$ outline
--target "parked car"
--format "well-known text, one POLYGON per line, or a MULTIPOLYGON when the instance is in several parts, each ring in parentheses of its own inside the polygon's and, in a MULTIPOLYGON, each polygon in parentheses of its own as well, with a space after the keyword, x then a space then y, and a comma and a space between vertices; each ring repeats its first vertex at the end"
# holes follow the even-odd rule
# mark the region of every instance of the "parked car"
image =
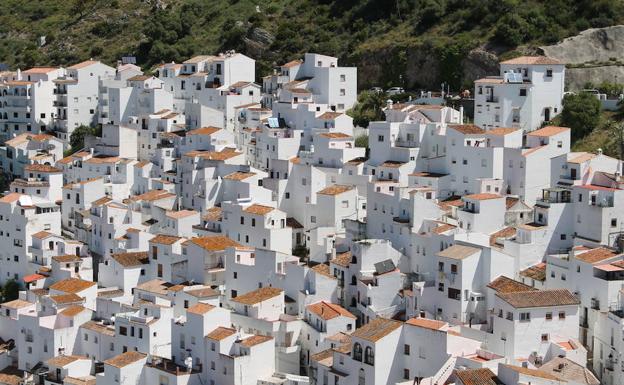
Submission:
POLYGON ((395 95, 405 93, 405 92, 404 88, 400 87, 392 87, 387 90, 386 91, 387 95, 395 95))
POLYGON ((377 93, 379 94, 384 92, 382 88, 380 87, 371 87, 370 90, 372 92, 377 93))

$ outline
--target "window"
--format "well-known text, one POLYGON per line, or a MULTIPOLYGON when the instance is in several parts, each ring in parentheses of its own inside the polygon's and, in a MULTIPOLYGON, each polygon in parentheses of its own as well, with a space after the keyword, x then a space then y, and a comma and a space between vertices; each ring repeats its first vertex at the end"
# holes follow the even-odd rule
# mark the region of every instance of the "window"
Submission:
POLYGON ((382 135, 378 135, 378 142, 383 142, 384 140, 384 136, 382 135))
POLYGON ((558 318, 561 320, 565 319, 566 318, 566 314, 565 311, 560 311, 558 314, 558 318))
POLYGON ((121 336, 122 335, 126 336, 127 334, 127 328, 123 326, 120 326, 119 332, 121 336))
POLYGON ((291 193, 287 192, 285 194, 285 199, 290 199, 290 194, 291 193))
POLYGON ((404 369, 404 375, 403 375, 405 380, 409 380, 410 378, 410 373, 409 369, 404 369))
POLYGON ((549 340, 549 335, 547 334, 542 334, 541 337, 541 341, 544 342, 548 342, 549 340))
POLYGON ((370 365, 374 365, 374 353, 373 349, 369 346, 365 349, 364 361, 365 363, 370 365))
POLYGON ((340 80, 341 82, 345 82, 346 80, 346 76, 345 74, 341 74, 340 76, 340 80))
POLYGON ((520 313, 520 321, 523 322, 530 322, 530 312, 524 312, 520 313))
POLYGON ((524 88, 521 88, 520 91, 519 95, 522 96, 526 96, 527 93, 525 92, 528 91, 524 88))
POLYGON ((353 350, 353 359, 357 361, 362 361, 362 348, 361 344, 356 342, 354 345, 353 350))
POLYGON ((553 70, 551 69, 547 69, 546 72, 546 77, 553 77, 553 70))
POLYGON ((410 355, 410 345, 406 344, 404 344, 404 355, 410 355))
POLYGON ((236 279, 237 279, 237 272, 233 272, 233 278, 236 279))
POLYGON ((552 314, 551 312, 547 312, 545 316, 545 318, 547 321, 551 321, 552 319, 552 314))
POLYGON ((611 227, 617 227, 617 220, 616 218, 612 218, 611 221, 611 227))

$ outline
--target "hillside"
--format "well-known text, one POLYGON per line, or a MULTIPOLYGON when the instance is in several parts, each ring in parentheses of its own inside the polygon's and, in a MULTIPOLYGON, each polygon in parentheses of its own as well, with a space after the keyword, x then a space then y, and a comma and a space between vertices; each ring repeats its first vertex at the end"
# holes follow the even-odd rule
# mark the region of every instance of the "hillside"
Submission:
POLYGON ((439 87, 440 82, 450 82, 453 88, 469 85, 473 78, 494 71, 497 58, 536 51, 540 45, 550 45, 590 27, 603 27, 624 23, 624 2, 608 0, 552 0, 548 1, 488 0, 93 0, 42 0, 36 1, 4 0, 0 8, 0 61, 13 67, 49 64, 63 65, 92 57, 111 63, 123 55, 135 55, 145 70, 162 61, 181 60, 198 53, 214 53, 232 48, 258 59, 258 75, 265 74, 274 64, 298 57, 305 51, 315 51, 337 56, 345 63, 360 67, 360 86, 381 85, 403 85, 407 87, 439 87))

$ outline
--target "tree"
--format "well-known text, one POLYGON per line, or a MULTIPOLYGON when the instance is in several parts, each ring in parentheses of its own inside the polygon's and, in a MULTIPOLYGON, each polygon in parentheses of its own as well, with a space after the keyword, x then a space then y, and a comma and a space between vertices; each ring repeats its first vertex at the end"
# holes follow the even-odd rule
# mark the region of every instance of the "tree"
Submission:
POLYGON ((16 280, 12 279, 11 279, 7 281, 2 289, 2 294, 3 300, 4 302, 13 300, 18 299, 19 295, 20 285, 16 280))
POLYGON ((364 91, 358 96, 358 101, 351 110, 348 111, 348 115, 352 116, 354 126, 359 126, 365 128, 368 126, 371 121, 377 121, 385 119, 383 108, 386 103, 385 98, 385 94, 380 92, 364 91))
POLYGON ((80 125, 79 127, 75 128, 70 137, 71 153, 76 152, 84 147, 84 138, 90 135, 93 136, 97 136, 101 134, 101 130, 97 127, 92 127, 84 125, 80 125))
POLYGON ((369 136, 367 135, 361 135, 355 138, 355 146, 357 147, 368 148, 369 138, 369 136))
POLYGON ((593 131, 600 121, 601 106, 600 102, 592 93, 582 92, 577 94, 569 94, 564 97, 563 102, 563 109, 561 113, 561 122, 563 126, 570 127, 572 131, 572 137, 574 141, 584 137, 593 131))

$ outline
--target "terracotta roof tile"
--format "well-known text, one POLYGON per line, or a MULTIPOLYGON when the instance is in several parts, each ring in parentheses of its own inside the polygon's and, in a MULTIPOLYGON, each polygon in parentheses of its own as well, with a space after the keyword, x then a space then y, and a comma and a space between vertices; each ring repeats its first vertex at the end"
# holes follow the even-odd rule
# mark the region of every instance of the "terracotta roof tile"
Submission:
POLYGON ((345 134, 340 132, 333 132, 329 133, 323 133, 319 134, 319 136, 330 139, 350 139, 354 138, 350 135, 345 134))
POLYGON ((150 239, 150 243, 166 245, 171 245, 182 239, 184 239, 180 237, 162 234, 157 234, 154 238, 150 239))
POLYGON ((217 328, 207 334, 205 338, 206 338, 219 341, 236 334, 236 330, 232 328, 221 327, 217 327, 217 328))
POLYGON ((187 309, 187 313, 195 314, 198 315, 202 315, 214 309, 216 307, 214 306, 209 304, 201 303, 201 302, 192 306, 187 309))
POLYGON ((216 290, 209 287, 204 287, 202 288, 189 290, 185 291, 185 293, 194 297, 200 298, 204 298, 217 296, 221 294, 216 290))
POLYGON ((243 346, 246 347, 250 347, 273 340, 273 337, 269 336, 255 335, 252 336, 244 339, 239 343, 243 346))
POLYGON ((243 211, 251 214, 260 215, 266 215, 276 209, 273 207, 257 204, 252 204, 244 209, 243 211))
POLYGON ((505 276, 500 276, 488 284, 487 286, 497 292, 502 293, 509 293, 523 291, 532 291, 537 289, 512 279, 505 276))
POLYGON ((536 369, 532 369, 519 366, 512 365, 506 364, 501 364, 504 366, 512 370, 521 374, 545 379, 555 381, 561 381, 561 378, 547 373, 536 369))
POLYGON ((503 238, 507 239, 512 237, 516 235, 517 231, 517 229, 513 227, 510 226, 493 233, 490 236, 490 246, 496 246, 499 244, 497 243, 499 238, 503 238))
POLYGON ((65 305, 75 303, 82 303, 84 302, 84 298, 74 293, 68 293, 70 294, 53 295, 49 297, 53 302, 59 305, 65 305))
POLYGON ((38 239, 44 239, 54 235, 54 234, 51 233, 47 231, 40 231, 32 235, 32 237, 38 239))
POLYGON ((486 200, 502 198, 502 196, 498 194, 488 193, 480 193, 476 194, 471 194, 463 196, 463 198, 474 200, 486 200))
POLYGON ((61 311, 60 314, 67 317, 73 317, 87 310, 86 308, 80 305, 71 305, 61 311))
POLYGON ((96 285, 96 282, 88 281, 76 278, 71 278, 59 281, 50 286, 50 289, 67 293, 77 293, 96 285))
POLYGON ((519 275, 536 280, 537 281, 544 282, 546 279, 546 263, 539 263, 524 270, 519 273, 519 275))
POLYGON ((177 219, 184 218, 198 214, 198 212, 193 210, 191 210, 185 209, 187 210, 172 211, 168 211, 166 212, 166 216, 170 218, 177 219))
POLYGON ((327 120, 332 120, 338 117, 343 115, 343 113, 331 111, 327 111, 317 117, 318 119, 327 120))
POLYGON ((49 365, 57 367, 63 367, 78 360, 82 359, 87 360, 88 358, 83 356, 73 355, 61 355, 52 358, 46 361, 46 364, 49 365))
POLYGON ((111 255, 111 258, 124 267, 135 267, 147 264, 149 263, 148 251, 144 252, 135 252, 115 253, 111 255))
POLYGON ((241 181, 254 176, 256 175, 256 173, 250 172, 244 172, 239 171, 227 175, 222 179, 241 181))
POLYGON ((482 134, 486 132, 486 131, 479 127, 473 124, 452 124, 454 125, 449 125, 448 127, 466 135, 478 134, 482 134))
POLYGON ((93 331, 99 334, 110 336, 115 336, 115 329, 112 327, 103 324, 92 320, 85 323, 80 326, 81 328, 93 331))
POLYGON ((575 297, 568 289, 556 289, 554 290, 541 290, 519 291, 504 293, 500 292, 496 294, 500 298, 515 308, 549 307, 556 306, 578 305, 580 303, 577 297, 575 297))
POLYGON ((225 249, 229 247, 238 247, 242 245, 234 241, 227 237, 223 236, 205 236, 203 237, 196 237, 189 240, 184 243, 186 245, 191 243, 196 245, 208 251, 220 251, 225 249))
POLYGON ((41 164, 32 164, 24 166, 24 170, 27 171, 41 172, 48 173, 62 173, 62 170, 58 168, 49 165, 41 164))
POLYGON ((195 129, 188 131, 186 135, 211 135, 221 130, 221 128, 209 126, 205 127, 203 127, 195 129))
POLYGON ((53 260, 59 263, 64 263, 79 262, 83 260, 78 256, 70 254, 66 254, 66 255, 53 256, 52 259, 53 260))
POLYGON ((202 220, 211 221, 220 221, 222 218, 222 209, 219 207, 213 207, 209 209, 208 209, 204 215, 202 220))
POLYGON ((126 366, 139 361, 146 358, 146 354, 138 352, 132 351, 128 351, 109 359, 104 361, 105 364, 118 368, 122 368, 126 366))
POLYGON ((264 287, 259 289, 249 292, 232 299, 233 302, 235 302, 247 305, 253 305, 272 298, 278 296, 283 293, 283 290, 278 288, 272 287, 264 287))
POLYGON ((330 262, 342 267, 347 267, 350 265, 352 258, 352 254, 349 250, 348 252, 337 254, 335 258, 331 260, 330 261, 330 262))
POLYGON ((230 148, 226 148, 219 152, 213 151, 190 151, 183 155, 189 157, 199 157, 206 160, 210 160, 223 161, 243 154, 235 150, 230 148))
POLYGON ((611 250, 603 247, 597 247, 599 248, 592 249, 579 254, 575 256, 576 259, 592 264, 598 263, 603 261, 614 257, 618 255, 618 254, 611 250))
POLYGON ((415 318, 412 318, 406 321, 406 324, 433 330, 442 331, 446 331, 448 324, 442 321, 430 319, 419 317, 415 318))
POLYGON ((177 195, 164 190, 152 190, 145 193, 138 195, 136 195, 130 198, 133 201, 153 201, 174 197, 177 195))
POLYGON ((481 249, 479 248, 463 245, 455 244, 437 253, 438 256, 443 257, 459 260, 461 260, 473 255, 481 251, 481 249))
POLYGON ((566 127, 550 126, 545 126, 545 127, 532 131, 527 134, 527 136, 546 137, 548 137, 559 134, 563 132, 568 131, 571 129, 566 127))
POLYGON ((1 306, 6 308, 17 309, 29 306, 34 305, 34 303, 19 299, 18 299, 11 301, 0 304, 1 306))
POLYGON ((354 186, 350 185, 333 185, 325 188, 317 192, 317 194, 328 195, 337 195, 354 189, 354 186))
POLYGON ((336 279, 336 277, 335 277, 331 274, 330 269, 328 264, 321 263, 314 266, 310 269, 317 273, 329 278, 336 279))
POLYGON ((359 338, 371 342, 376 342, 383 338, 402 326, 403 324, 402 322, 379 317, 372 320, 368 323, 356 330, 352 333, 352 337, 359 338))
POLYGON ((333 319, 337 317, 342 316, 353 319, 357 319, 354 315, 339 305, 323 301, 322 301, 309 305, 306 307, 308 311, 316 315, 325 320, 333 319))
POLYGON ((462 385, 503 385, 503 382, 499 380, 497 376, 488 368, 480 368, 474 369, 459 370, 455 372, 455 376, 460 380, 462 385))
POLYGON ((500 64, 526 65, 561 65, 565 64, 556 59, 545 56, 520 56, 515 58, 514 58, 500 62, 500 64))

